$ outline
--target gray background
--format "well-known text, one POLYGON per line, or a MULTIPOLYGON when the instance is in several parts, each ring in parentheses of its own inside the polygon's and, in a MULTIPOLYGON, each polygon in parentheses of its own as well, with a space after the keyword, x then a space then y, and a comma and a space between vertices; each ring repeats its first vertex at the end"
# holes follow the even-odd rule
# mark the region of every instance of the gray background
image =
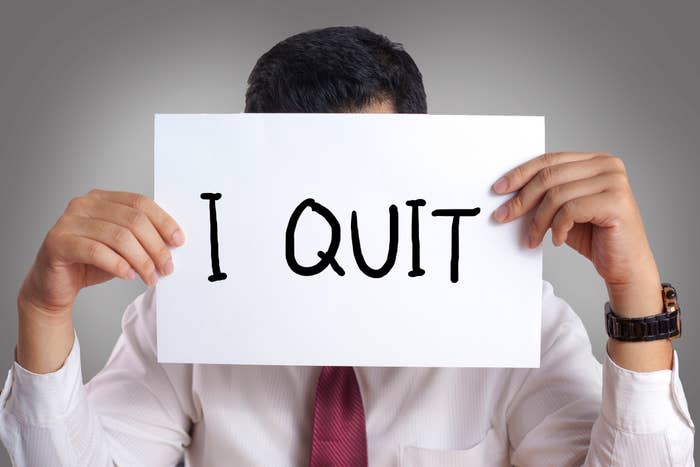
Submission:
MULTIPOLYGON (((302 30, 337 24, 363 24, 404 44, 424 73, 431 113, 519 114, 547 116, 547 150, 599 150, 613 153, 625 159, 663 278, 677 283, 685 310, 685 337, 678 343, 684 384, 693 414, 700 403, 700 365, 694 357, 700 348, 700 319, 696 310, 700 299, 700 250, 697 246, 698 230, 700 116, 699 3, 673 2, 448 1, 259 1, 251 2, 107 2, 2 2, 0 9, 0 241, 0 365, 10 368, 16 333, 15 297, 18 287, 44 235, 72 197, 95 187, 152 193, 153 114, 157 112, 241 112, 246 78, 257 57, 279 40, 302 30)), ((118 334, 121 312, 142 288, 138 283, 113 282, 82 292, 75 311, 86 380, 102 367, 118 334)), ((590 264, 568 248, 554 249, 549 243, 545 251, 545 276, 584 319, 598 359, 604 354, 603 307, 605 288, 590 264)), ((4 451, 0 455, 1 465, 8 465, 4 451)))

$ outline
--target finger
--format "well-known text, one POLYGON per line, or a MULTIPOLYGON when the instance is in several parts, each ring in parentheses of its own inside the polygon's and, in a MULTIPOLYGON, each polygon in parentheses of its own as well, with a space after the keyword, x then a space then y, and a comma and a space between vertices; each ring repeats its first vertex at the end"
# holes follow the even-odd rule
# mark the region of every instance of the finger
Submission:
POLYGON ((143 212, 123 204, 116 203, 96 198, 88 197, 82 204, 80 215, 105 221, 122 226, 130 230, 157 266, 159 271, 163 275, 168 275, 173 272, 173 264, 170 251, 159 232, 158 232, 148 216, 143 212))
POLYGON ((135 277, 135 272, 126 260, 110 248, 102 243, 89 238, 76 235, 68 235, 61 242, 57 242, 58 248, 57 257, 66 263, 91 265, 107 273, 120 278, 130 280, 135 277))
POLYGON ((145 213, 166 242, 173 246, 181 246, 185 240, 184 233, 175 220, 153 200, 143 195, 134 193, 126 192, 98 190, 91 190, 88 196, 125 205, 145 213))
POLYGON ((544 167, 529 180, 519 192, 494 213, 494 218, 500 222, 507 222, 524 215, 537 206, 546 192, 553 187, 565 183, 595 176, 610 171, 617 171, 622 173, 616 158, 610 157, 596 157, 589 159, 564 163, 544 167))
POLYGON ((538 246, 542 241, 553 220, 555 215, 562 205, 571 200, 602 192, 620 182, 619 178, 625 176, 613 173, 606 173, 601 175, 571 182, 555 186, 548 190, 537 207, 530 226, 528 235, 530 247, 538 246))
POLYGON ((552 239, 555 245, 560 246, 566 241, 569 231, 573 228, 575 224, 581 224, 590 223, 601 226, 605 226, 612 225, 615 216, 616 204, 617 199, 614 193, 606 191, 604 192, 571 200, 563 204, 557 212, 554 217, 551 224, 552 234, 552 239))
POLYGON ((154 285, 158 281, 158 276, 154 262, 130 230, 120 225, 97 219, 93 219, 86 217, 68 215, 64 221, 72 233, 102 243, 121 256, 141 277, 146 285, 154 285))
POLYGON ((526 184, 533 176, 545 167, 564 163, 591 159, 602 154, 598 153, 570 152, 551 152, 543 154, 528 161, 516 167, 509 171, 493 184, 493 188, 496 193, 504 194, 516 191, 526 184))

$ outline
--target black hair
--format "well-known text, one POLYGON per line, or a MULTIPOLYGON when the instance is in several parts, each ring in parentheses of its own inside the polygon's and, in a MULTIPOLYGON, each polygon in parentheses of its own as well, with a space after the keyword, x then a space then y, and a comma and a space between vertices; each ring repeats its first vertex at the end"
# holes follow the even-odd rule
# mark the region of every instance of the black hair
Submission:
POLYGON ((351 112, 373 103, 390 102, 397 113, 427 113, 427 102, 421 74, 417 66, 403 46, 365 28, 354 26, 344 26, 313 30, 292 36, 280 42, 259 58, 249 77, 246 95, 245 112, 308 113, 351 112))

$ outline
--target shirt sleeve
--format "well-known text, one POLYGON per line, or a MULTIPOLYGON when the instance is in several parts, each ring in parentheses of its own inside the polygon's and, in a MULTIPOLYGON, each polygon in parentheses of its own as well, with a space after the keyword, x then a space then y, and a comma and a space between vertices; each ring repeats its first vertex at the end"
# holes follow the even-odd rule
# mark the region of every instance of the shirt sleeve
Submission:
POLYGON ((10 370, 0 397, 0 438, 7 448, 14 466, 136 466, 175 465, 190 441, 188 433, 192 409, 187 397, 187 384, 192 372, 183 365, 161 366, 156 362, 154 293, 152 289, 136 299, 127 309, 122 320, 122 332, 106 366, 89 384, 83 386, 80 359, 80 346, 77 339, 63 366, 56 372, 42 375, 31 373, 15 362, 10 370))
POLYGON ((553 294, 551 285, 545 283, 543 294, 542 354, 540 368, 516 372, 517 388, 507 413, 507 423, 512 447, 511 462, 517 466, 633 466, 638 467, 693 466, 694 426, 690 416, 679 376, 678 355, 674 352, 673 369, 651 372, 635 372, 618 367, 607 355, 602 366, 593 357, 588 337, 582 322, 565 302, 553 294))

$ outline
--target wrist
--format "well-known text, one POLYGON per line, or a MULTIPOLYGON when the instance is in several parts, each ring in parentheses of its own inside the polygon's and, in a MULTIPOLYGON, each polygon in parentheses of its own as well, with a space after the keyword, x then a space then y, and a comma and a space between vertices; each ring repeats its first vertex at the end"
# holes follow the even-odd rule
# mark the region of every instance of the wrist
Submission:
MULTIPOLYGON (((673 361, 673 348, 670 339, 664 339, 648 341, 630 342, 609 338, 607 345, 607 352, 611 359, 620 367, 637 372, 647 372, 670 369, 673 361)), ((623 318, 639 318, 657 315, 662 313, 664 304, 661 295, 661 286, 660 281, 647 281, 624 286, 608 284, 610 304, 616 316, 623 318)))
POLYGON ((628 318, 632 318, 652 316, 663 312, 663 302, 661 294, 661 280, 658 272, 653 272, 632 282, 611 284, 612 283, 606 283, 611 308, 617 316, 628 318))
POLYGON ((36 282, 30 273, 23 283, 17 296, 16 304, 19 316, 27 315, 36 321, 45 323, 48 325, 57 325, 72 321, 72 303, 66 306, 52 305, 47 304, 36 291, 36 282))
POLYGON ((32 300, 31 296, 27 296, 24 292, 20 292, 17 299, 18 323, 18 333, 16 351, 16 360, 18 364, 28 371, 39 374, 49 373, 55 371, 61 367, 72 347, 74 338, 74 331, 71 310, 47 310, 35 304, 32 300))
POLYGON ((25 323, 30 323, 34 327, 38 326, 47 328, 72 326, 72 313, 70 308, 61 310, 51 309, 38 305, 30 298, 24 297, 20 294, 17 299, 17 310, 20 327, 25 323))
MULTIPOLYGON (((623 318, 637 318, 657 315, 663 311, 663 300, 661 294, 662 289, 660 276, 653 260, 652 265, 646 268, 639 267, 637 276, 632 280, 622 283, 606 283, 611 307, 616 315, 623 318)), ((637 372, 646 372, 670 369, 673 361, 673 348, 670 339, 659 340, 644 342, 626 342, 614 339, 608 339, 607 352, 611 359, 620 367, 637 372)))

